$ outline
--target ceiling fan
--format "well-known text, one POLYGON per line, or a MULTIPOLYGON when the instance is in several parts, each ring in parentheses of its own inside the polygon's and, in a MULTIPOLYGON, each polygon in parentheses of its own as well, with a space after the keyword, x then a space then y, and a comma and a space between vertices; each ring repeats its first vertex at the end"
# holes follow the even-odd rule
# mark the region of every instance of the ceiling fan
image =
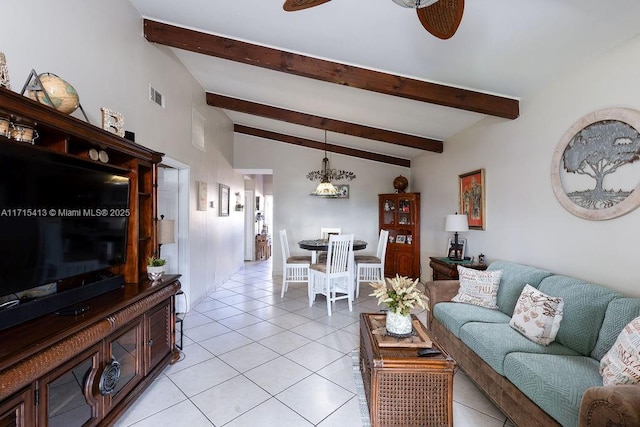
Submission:
MULTIPOLYGON (((403 7, 416 9, 419 20, 425 29, 433 35, 441 39, 449 39, 454 35, 460 24, 464 9, 464 0, 392 0, 397 4, 403 7)), ((285 0, 283 7, 284 11, 297 11, 321 5, 331 0, 285 0)))

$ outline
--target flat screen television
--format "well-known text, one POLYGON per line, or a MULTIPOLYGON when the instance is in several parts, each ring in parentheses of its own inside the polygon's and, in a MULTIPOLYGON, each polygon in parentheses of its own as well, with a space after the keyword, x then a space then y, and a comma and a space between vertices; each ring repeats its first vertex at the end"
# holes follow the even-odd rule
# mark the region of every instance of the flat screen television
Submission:
POLYGON ((24 291, 45 285, 53 285, 61 280, 103 270, 126 262, 127 230, 129 208, 129 179, 122 170, 99 163, 91 164, 85 161, 61 154, 35 149, 25 144, 9 142, 0 144, 0 268, 0 298, 20 297, 24 291))

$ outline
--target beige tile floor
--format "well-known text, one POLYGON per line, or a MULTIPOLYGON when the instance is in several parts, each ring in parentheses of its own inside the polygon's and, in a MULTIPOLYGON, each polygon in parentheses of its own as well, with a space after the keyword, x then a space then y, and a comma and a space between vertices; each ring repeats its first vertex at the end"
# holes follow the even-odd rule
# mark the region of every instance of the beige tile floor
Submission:
MULTIPOLYGON (((368 296, 369 292, 362 291, 351 313, 345 300, 337 302, 333 316, 328 317, 324 297, 318 296, 313 307, 308 307, 306 286, 291 284, 284 298, 280 297, 281 277, 272 276, 270 261, 246 263, 243 269, 189 312, 184 319, 184 346, 180 361, 168 367, 120 419, 115 426, 154 426, 276 427, 299 426, 342 427, 361 426, 359 403, 353 378, 351 352, 359 343, 358 317, 361 312, 379 311, 376 300, 368 296)), ((461 370, 454 375, 454 427, 496 427, 510 425, 503 414, 479 392, 461 370)), ((424 321, 425 312, 416 314, 424 321)))

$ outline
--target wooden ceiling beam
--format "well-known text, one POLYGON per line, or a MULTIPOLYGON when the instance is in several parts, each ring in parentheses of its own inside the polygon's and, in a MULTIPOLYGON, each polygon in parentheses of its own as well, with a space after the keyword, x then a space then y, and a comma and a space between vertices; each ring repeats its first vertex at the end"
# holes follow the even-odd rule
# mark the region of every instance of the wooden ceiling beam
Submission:
POLYGON ((345 147, 316 141, 255 128, 243 125, 235 124, 234 129, 235 132, 267 139, 274 140, 286 143, 319 150, 325 150, 336 153, 368 160, 400 166, 407 167, 411 166, 410 160, 345 147))
POLYGON ((519 101, 515 99, 414 79, 292 53, 171 25, 151 20, 144 19, 144 36, 148 41, 172 47, 277 71, 351 87, 443 106, 450 107, 510 119, 519 117, 519 101))
POLYGON ((420 137, 366 126, 289 110, 207 92, 206 101, 208 105, 230 110, 306 126, 368 139, 439 153, 443 153, 443 141, 420 137))

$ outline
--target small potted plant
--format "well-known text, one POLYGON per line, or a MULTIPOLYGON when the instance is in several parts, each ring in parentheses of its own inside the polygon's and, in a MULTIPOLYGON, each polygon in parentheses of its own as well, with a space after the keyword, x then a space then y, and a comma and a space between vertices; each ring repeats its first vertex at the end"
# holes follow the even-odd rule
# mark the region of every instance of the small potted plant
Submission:
POLYGON ((414 307, 419 306, 428 310, 428 297, 417 288, 419 278, 414 281, 408 278, 397 275, 392 279, 386 278, 386 283, 383 281, 369 283, 375 290, 370 296, 378 297, 378 304, 386 304, 389 309, 386 316, 386 330, 389 335, 400 336, 407 336, 411 335, 413 331, 413 327, 411 319, 411 311, 414 307))
POLYGON ((155 281, 159 280, 165 272, 166 262, 167 260, 153 256, 148 257, 147 270, 148 276, 150 280, 155 281))

